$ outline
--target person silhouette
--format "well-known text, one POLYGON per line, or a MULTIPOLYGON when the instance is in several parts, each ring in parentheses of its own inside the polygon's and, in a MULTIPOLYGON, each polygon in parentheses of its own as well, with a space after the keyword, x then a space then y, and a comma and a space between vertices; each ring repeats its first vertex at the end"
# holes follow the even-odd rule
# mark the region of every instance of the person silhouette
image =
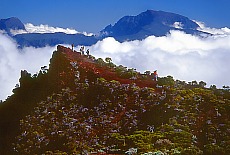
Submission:
POLYGON ((153 74, 153 80, 156 81, 157 81, 158 77, 157 70, 155 70, 153 74))
POLYGON ((86 53, 89 57, 89 49, 87 49, 86 53))
POLYGON ((70 45, 72 46, 72 51, 74 51, 74 44, 70 45))
POLYGON ((80 49, 81 54, 84 55, 84 47, 83 45, 80 49))

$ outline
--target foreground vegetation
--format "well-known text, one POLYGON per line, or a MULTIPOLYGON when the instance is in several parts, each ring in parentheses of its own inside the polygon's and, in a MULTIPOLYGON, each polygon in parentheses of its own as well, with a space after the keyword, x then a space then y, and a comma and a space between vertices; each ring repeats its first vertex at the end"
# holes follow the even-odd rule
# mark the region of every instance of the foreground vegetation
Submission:
MULTIPOLYGON (((230 150, 230 123, 229 119, 230 107, 230 95, 229 88, 218 89, 213 85, 209 88, 205 87, 205 81, 198 82, 194 81, 187 83, 183 81, 174 80, 172 76, 163 77, 159 78, 156 85, 149 87, 135 84, 135 77, 139 74, 132 69, 123 71, 111 63, 111 59, 104 63, 101 59, 94 62, 101 67, 115 68, 116 75, 133 80, 133 83, 121 83, 124 81, 114 80, 107 80, 106 75, 103 77, 85 68, 83 69, 79 62, 74 60, 69 61, 63 53, 59 52, 54 53, 49 70, 43 67, 39 74, 32 76, 26 72, 20 80, 20 86, 14 90, 14 95, 7 100, 1 108, 1 115, 9 116, 3 120, 1 117, 1 127, 7 129, 4 122, 9 122, 20 130, 11 128, 10 139, 7 144, 10 154, 89 154, 93 152, 101 153, 132 154, 186 154, 190 155, 203 154, 207 155, 218 154, 229 154, 230 150), (3 112, 8 107, 18 108, 18 118, 14 118, 8 114, 3 112), (63 76, 56 77, 61 74, 63 76)), ((147 73, 142 81, 149 77, 147 73)))

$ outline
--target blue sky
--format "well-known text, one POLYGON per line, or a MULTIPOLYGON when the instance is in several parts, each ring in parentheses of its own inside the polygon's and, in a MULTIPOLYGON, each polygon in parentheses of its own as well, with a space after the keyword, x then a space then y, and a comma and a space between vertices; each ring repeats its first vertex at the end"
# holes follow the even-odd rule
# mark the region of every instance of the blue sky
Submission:
POLYGON ((73 28, 79 31, 93 32, 95 33, 101 30, 109 24, 113 24, 117 21, 122 17, 126 15, 136 15, 149 9, 166 11, 180 14, 196 20, 204 22, 207 26, 214 27, 230 27, 230 19, 229 21, 230 11, 229 7, 230 5, 230 1, 228 0, 157 0, 1 0, 0 9, 0 19, 11 17, 17 17, 24 23, 31 23, 35 25, 43 24, 47 24, 50 26, 55 26, 67 28, 73 28))

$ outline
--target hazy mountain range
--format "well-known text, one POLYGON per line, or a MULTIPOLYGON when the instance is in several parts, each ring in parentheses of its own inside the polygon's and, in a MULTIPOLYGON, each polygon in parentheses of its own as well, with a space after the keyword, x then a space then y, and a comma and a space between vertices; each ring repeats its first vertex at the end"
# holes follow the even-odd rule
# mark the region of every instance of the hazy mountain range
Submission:
POLYGON ((170 33, 171 30, 177 30, 182 31, 188 34, 194 34, 198 35, 207 34, 206 32, 199 31, 199 25, 195 22, 184 16, 172 13, 161 11, 148 10, 143 12, 136 16, 124 16, 117 22, 113 25, 108 25, 102 30, 96 34, 89 36, 80 33, 72 34, 67 34, 63 32, 47 33, 25 33, 27 31, 24 25, 18 18, 14 17, 0 20, 0 30, 1 30, 14 38, 21 47, 28 46, 39 47, 43 47, 47 45, 53 46, 59 44, 65 44, 86 45, 93 45, 98 41, 103 39, 107 37, 112 37, 121 42, 131 40, 141 40, 147 37, 152 35, 157 36, 164 36, 170 33), (13 33, 14 31, 19 31, 15 36, 13 33), (20 34, 20 31, 24 33, 20 34))

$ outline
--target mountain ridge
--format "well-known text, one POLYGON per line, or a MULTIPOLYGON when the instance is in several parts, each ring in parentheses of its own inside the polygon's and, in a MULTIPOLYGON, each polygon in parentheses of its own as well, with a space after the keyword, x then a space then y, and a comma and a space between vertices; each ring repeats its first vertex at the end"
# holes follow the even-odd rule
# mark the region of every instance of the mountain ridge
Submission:
POLYGON ((89 46, 96 43, 99 40, 94 37, 90 36, 86 36, 83 34, 68 34, 61 32, 58 32, 54 33, 42 33, 44 34, 37 33, 19 34, 18 34, 14 36, 13 37, 21 47, 29 46, 38 47, 51 46, 55 46, 59 44, 71 44, 75 43, 76 47, 78 45, 82 45, 89 46))
POLYGON ((172 154, 176 153, 185 154, 220 154, 227 155, 229 151, 228 143, 230 138, 228 137, 230 122, 229 123, 230 101, 230 88, 218 89, 214 86, 207 88, 205 87, 206 83, 202 81, 198 82, 194 81, 187 83, 184 81, 174 80, 172 76, 163 77, 159 77, 157 81, 153 81, 150 71, 146 71, 143 75, 133 69, 128 69, 121 65, 117 66, 113 64, 111 58, 101 59, 97 59, 89 54, 83 54, 83 51, 78 51, 59 45, 53 53, 49 67, 45 66, 41 67, 39 73, 32 75, 26 71, 21 71, 20 85, 13 90, 13 95, 0 105, 0 153, 5 154, 100 154, 116 154, 135 153, 142 154, 150 152, 159 153, 167 152, 172 154))
MULTIPOLYGON (((119 67, 117 71, 114 68, 114 64, 110 61, 108 64, 101 59, 96 60, 95 58, 89 55, 85 55, 78 51, 73 50, 59 45, 56 50, 53 54, 50 60, 50 65, 48 70, 46 66, 42 67, 39 73, 32 75, 26 71, 21 71, 21 75, 19 87, 16 87, 13 91, 14 94, 1 104, 0 105, 0 135, 2 138, 0 141, 0 148, 1 152, 8 152, 9 147, 8 146, 12 145, 4 142, 9 141, 11 144, 13 140, 14 142, 14 136, 17 134, 19 126, 19 120, 23 118, 30 113, 37 104, 39 102, 46 99, 46 97, 54 93, 58 93, 64 89, 68 88, 72 90, 76 89, 76 82, 80 84, 90 82, 95 82, 99 79, 101 80, 116 81, 120 83, 125 86, 133 85, 134 81, 139 87, 144 87, 148 86, 155 87, 156 83, 151 79, 151 77, 143 79, 142 75, 138 74, 139 78, 131 79, 133 76, 137 76, 137 74, 134 74, 133 70, 129 71, 124 67, 119 67), (14 127, 18 127, 17 129, 14 127)), ((121 117, 119 114, 117 118, 121 117)))
MULTIPOLYGON (((169 34, 171 30, 176 30, 184 32, 188 34, 196 35, 209 34, 198 30, 199 25, 187 17, 178 14, 161 11, 148 10, 135 16, 125 16, 120 19, 113 25, 108 25, 96 35, 90 36, 86 36, 82 34, 76 34, 72 35, 61 33, 48 33, 42 34, 34 33, 18 34, 13 37, 21 47, 27 46, 42 47, 49 45, 49 46, 53 46, 59 44, 69 44, 82 45, 89 46, 94 44, 98 41, 102 40, 107 37, 114 37, 117 41, 121 42, 133 40, 140 40, 144 39, 149 36, 153 35, 157 37, 161 36, 165 36, 169 34)), ((25 27, 20 26, 21 24, 17 25, 15 21, 14 28, 25 30, 25 27)), ((10 26, 9 28, 5 28, 7 33, 11 35, 10 32, 10 26)))

